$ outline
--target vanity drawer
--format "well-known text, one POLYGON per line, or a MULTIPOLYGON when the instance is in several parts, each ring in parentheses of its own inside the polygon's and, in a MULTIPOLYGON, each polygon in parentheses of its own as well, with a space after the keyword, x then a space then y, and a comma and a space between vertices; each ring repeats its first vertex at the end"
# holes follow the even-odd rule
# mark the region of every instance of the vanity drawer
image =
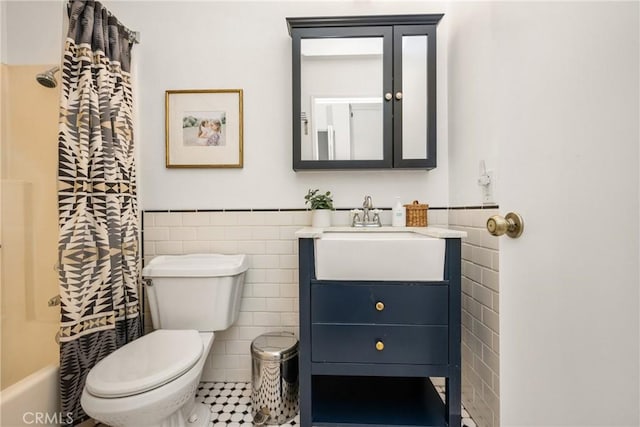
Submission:
POLYGON ((444 326, 398 325, 371 325, 316 324, 312 326, 312 361, 317 362, 412 364, 448 364, 448 328, 444 326))
POLYGON ((368 284, 319 283, 312 285, 311 293, 311 314, 312 322, 343 323, 409 324, 422 325, 448 325, 448 287, 444 285, 408 285, 396 284, 390 285, 368 284))

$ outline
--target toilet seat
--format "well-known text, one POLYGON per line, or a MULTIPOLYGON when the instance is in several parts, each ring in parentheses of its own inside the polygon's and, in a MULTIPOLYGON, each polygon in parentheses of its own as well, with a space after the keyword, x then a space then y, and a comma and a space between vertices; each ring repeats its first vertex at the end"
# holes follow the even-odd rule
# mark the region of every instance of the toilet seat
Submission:
POLYGON ((97 397, 112 398, 129 396, 145 392, 154 389, 179 377, 192 368, 201 357, 203 350, 203 342, 197 330, 157 330, 122 347, 99 362, 90 371, 87 377, 85 387, 90 394, 97 397))

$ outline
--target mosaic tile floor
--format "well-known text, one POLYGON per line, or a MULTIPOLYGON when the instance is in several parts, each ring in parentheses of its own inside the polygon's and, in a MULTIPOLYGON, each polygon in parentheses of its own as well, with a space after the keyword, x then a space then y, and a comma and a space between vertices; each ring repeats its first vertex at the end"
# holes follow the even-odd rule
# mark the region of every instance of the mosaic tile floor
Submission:
MULTIPOLYGON (((204 382, 199 385, 196 397, 197 401, 202 402, 211 406, 212 418, 211 417, 210 427, 228 427, 253 426, 251 412, 251 391, 250 384, 242 382, 240 383, 204 382)), ((466 410, 462 407, 462 427, 477 427, 475 423, 469 416, 466 410)), ((298 415, 292 421, 282 426, 300 426, 298 415)), ((444 388, 436 385, 436 388, 444 400, 444 388)))

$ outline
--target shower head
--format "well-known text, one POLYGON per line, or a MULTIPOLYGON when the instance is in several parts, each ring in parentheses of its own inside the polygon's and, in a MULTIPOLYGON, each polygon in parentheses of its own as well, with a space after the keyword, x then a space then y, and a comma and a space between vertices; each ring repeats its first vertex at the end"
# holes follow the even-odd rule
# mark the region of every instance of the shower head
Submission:
POLYGON ((59 68, 60 67, 56 66, 43 73, 37 74, 36 79, 42 86, 49 88, 55 88, 57 85, 57 81, 54 75, 58 70, 59 72, 59 68))

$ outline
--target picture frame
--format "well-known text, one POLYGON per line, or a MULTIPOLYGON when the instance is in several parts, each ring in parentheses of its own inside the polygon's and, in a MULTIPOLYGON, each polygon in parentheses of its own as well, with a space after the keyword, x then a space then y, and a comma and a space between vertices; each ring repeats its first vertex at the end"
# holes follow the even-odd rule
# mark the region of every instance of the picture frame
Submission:
POLYGON ((243 89, 209 89, 207 90, 165 90, 165 124, 166 168, 243 168, 243 89))

